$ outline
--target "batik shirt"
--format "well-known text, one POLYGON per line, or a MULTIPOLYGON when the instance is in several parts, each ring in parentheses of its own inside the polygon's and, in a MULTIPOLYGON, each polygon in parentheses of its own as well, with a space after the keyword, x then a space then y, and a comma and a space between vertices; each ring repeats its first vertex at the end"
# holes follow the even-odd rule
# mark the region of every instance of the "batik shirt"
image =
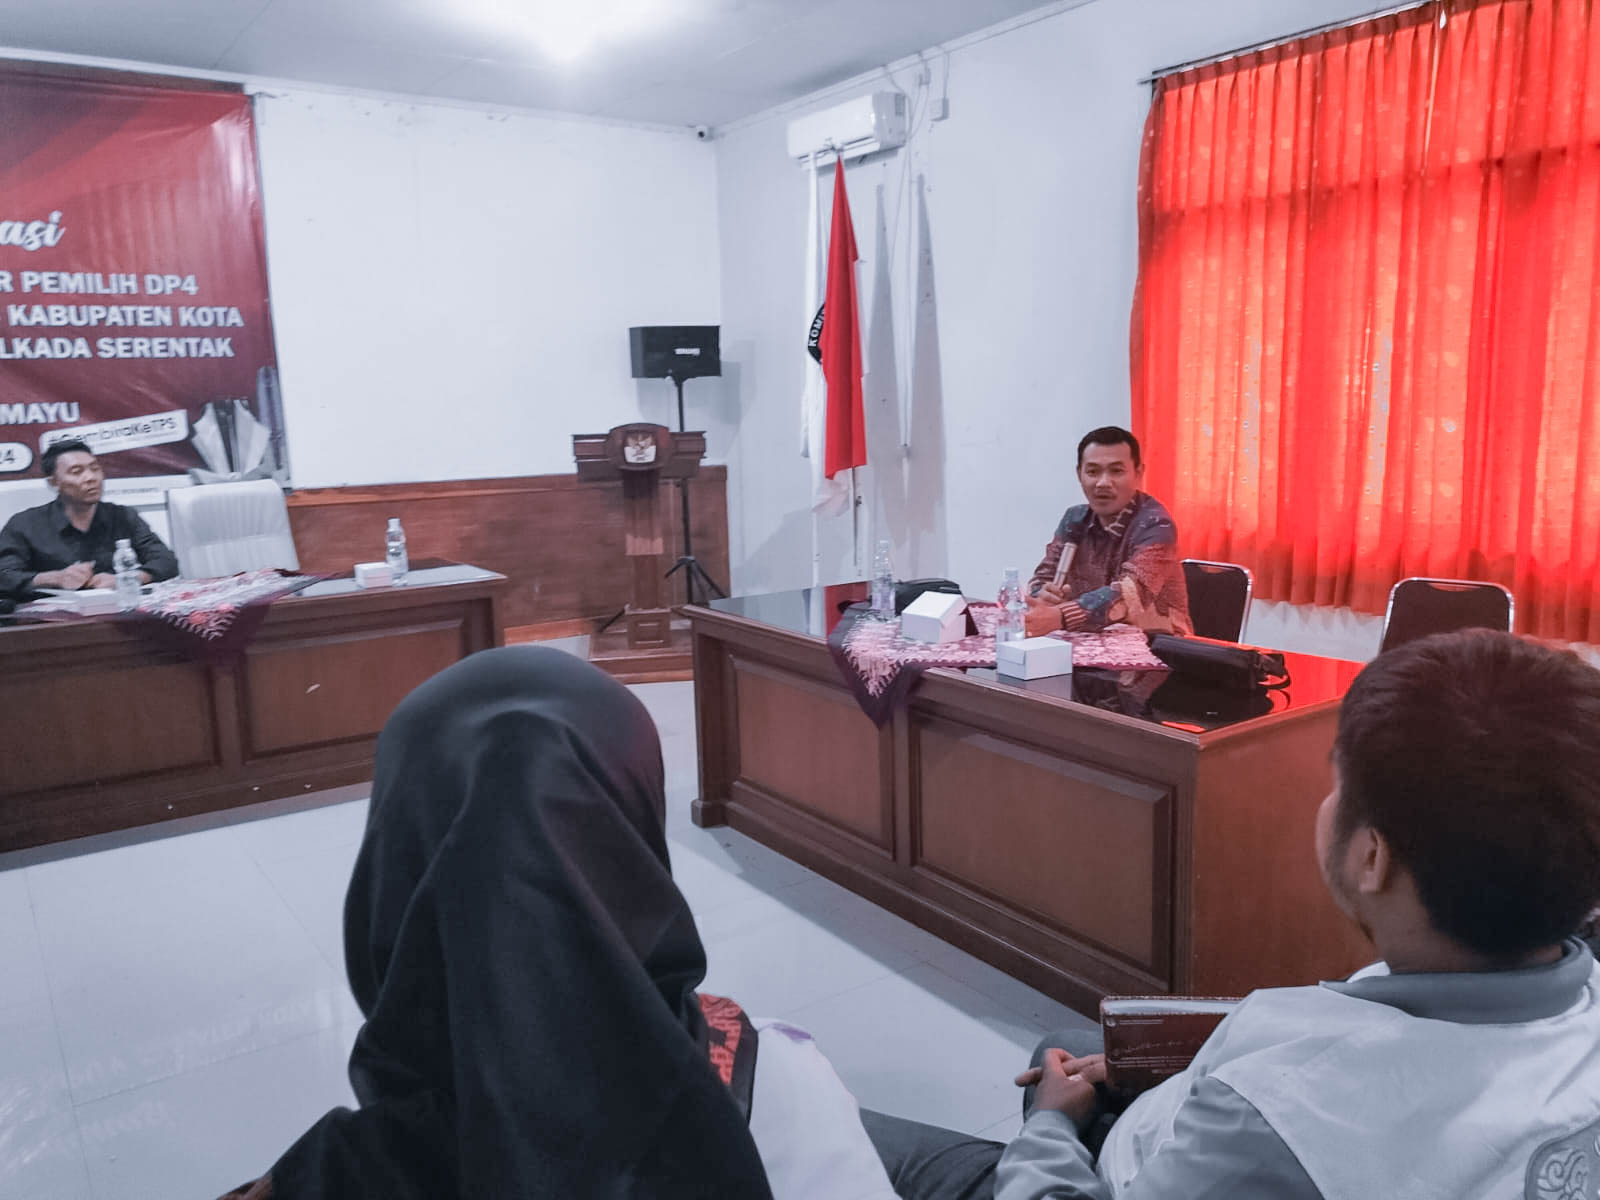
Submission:
POLYGON ((1140 491, 1126 508, 1107 521, 1097 517, 1086 503, 1068 508, 1030 581, 1029 595, 1036 595, 1042 587, 1053 582, 1064 555, 1068 557, 1063 579, 1069 599, 1060 605, 1063 628, 1073 631, 1097 630, 1119 621, 1152 630, 1188 634, 1192 632, 1174 522, 1162 504, 1140 491))

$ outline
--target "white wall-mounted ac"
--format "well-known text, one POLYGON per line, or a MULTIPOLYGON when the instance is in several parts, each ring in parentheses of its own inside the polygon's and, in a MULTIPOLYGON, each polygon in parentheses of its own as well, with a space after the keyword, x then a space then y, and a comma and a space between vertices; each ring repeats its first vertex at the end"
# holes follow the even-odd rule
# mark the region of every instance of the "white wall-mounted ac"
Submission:
POLYGON ((906 143, 908 128, 906 95, 902 92, 884 91, 862 96, 839 105, 794 120, 787 127, 787 152, 803 166, 815 155, 818 163, 832 162, 835 158, 853 158, 900 147, 906 143))

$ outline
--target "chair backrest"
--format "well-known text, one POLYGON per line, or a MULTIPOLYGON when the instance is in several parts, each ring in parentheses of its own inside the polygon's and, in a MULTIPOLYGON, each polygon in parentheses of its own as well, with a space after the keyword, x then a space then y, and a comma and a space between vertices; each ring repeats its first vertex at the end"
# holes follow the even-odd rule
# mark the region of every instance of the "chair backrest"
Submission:
POLYGON ((201 485, 167 492, 168 512, 174 551, 178 557, 182 576, 189 578, 213 578, 268 567, 297 570, 299 566, 282 489, 273 479, 201 485))
POLYGON ((1195 634, 1202 637, 1237 642, 1242 640, 1253 588, 1253 580, 1249 569, 1236 564, 1184 559, 1182 565, 1188 598, 1189 611, 1195 634))
POLYGON ((1514 598, 1506 588, 1492 582, 1412 577, 1397 582, 1390 591, 1379 652, 1421 637, 1463 628, 1491 628, 1509 632, 1513 626, 1514 598))

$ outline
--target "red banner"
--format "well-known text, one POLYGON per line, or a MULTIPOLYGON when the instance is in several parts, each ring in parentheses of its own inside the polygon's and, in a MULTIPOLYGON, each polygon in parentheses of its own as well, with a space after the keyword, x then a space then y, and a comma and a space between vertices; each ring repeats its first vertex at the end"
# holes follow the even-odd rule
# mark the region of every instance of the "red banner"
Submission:
POLYGON ((134 477, 195 471, 198 479, 288 475, 270 308, 251 100, 237 91, 172 87, 82 75, 0 71, 0 482, 34 473, 39 452, 57 439, 82 437, 101 457, 109 477, 134 477))

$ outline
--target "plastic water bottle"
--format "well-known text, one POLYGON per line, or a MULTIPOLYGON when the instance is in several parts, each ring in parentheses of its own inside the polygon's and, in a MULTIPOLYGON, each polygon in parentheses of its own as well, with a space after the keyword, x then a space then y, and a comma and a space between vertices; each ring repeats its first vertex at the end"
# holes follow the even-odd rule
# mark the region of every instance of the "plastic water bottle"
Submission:
POLYGON ((397 585, 402 583, 409 569, 409 563, 406 545, 406 537, 399 518, 389 518, 386 535, 386 561, 391 571, 393 583, 397 585))
POLYGON ((895 619, 895 584, 891 558, 891 543, 887 540, 879 540, 874 560, 871 591, 872 614, 875 618, 886 621, 895 619))
POLYGON ((113 556, 113 566, 115 574, 115 594, 119 609, 125 612, 134 610, 139 603, 142 585, 139 560, 128 539, 118 539, 113 556))
POLYGON ((1025 617, 1026 609, 1018 568, 1009 568, 1005 571, 1002 585, 997 598, 1000 611, 995 633, 997 643, 1025 638, 1025 617))

